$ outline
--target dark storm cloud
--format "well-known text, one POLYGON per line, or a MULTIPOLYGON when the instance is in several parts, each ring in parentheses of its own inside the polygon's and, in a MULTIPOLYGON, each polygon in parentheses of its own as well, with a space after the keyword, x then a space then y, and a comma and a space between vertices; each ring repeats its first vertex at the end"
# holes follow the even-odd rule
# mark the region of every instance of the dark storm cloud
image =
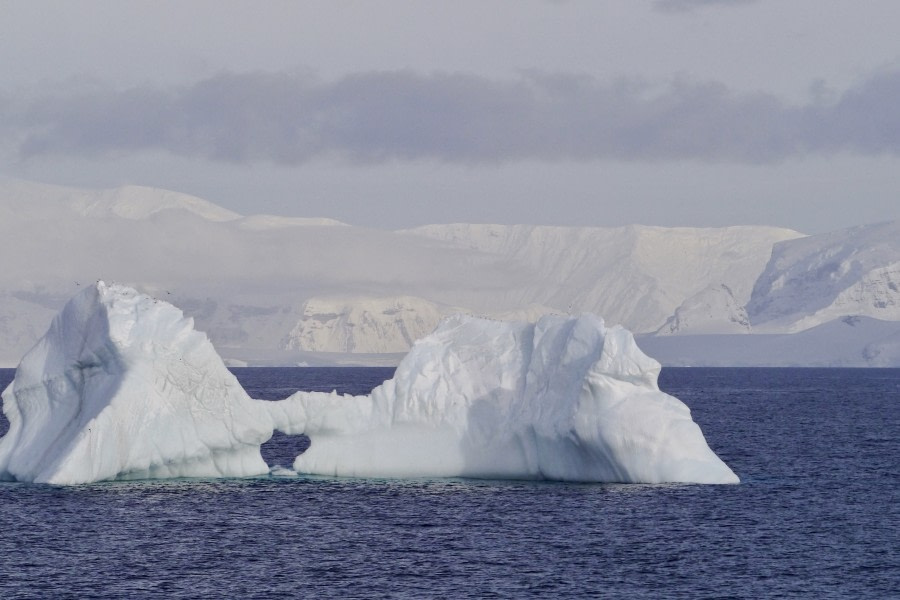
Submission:
POLYGON ((52 93, 26 100, 0 96, 3 144, 21 159, 46 155, 114 155, 144 150, 160 150, 185 156, 240 163, 266 161, 293 166, 317 157, 335 157, 358 162, 431 159, 454 163, 507 162, 528 159, 549 161, 611 159, 639 161, 687 159, 752 163, 775 162, 789 156, 808 153, 900 154, 900 72, 884 72, 828 102, 816 99, 805 105, 790 105, 773 95, 734 92, 721 84, 677 80, 659 88, 625 79, 609 83, 585 76, 527 73, 513 79, 496 80, 467 74, 421 74, 399 71, 363 73, 326 83, 308 75, 263 73, 223 74, 186 87, 168 89, 136 88, 125 91, 96 90, 71 94, 52 93))
POLYGON ((665 12, 691 12, 698 9, 719 6, 735 6, 749 4, 758 2, 760 0, 655 0, 654 7, 658 10, 665 12))

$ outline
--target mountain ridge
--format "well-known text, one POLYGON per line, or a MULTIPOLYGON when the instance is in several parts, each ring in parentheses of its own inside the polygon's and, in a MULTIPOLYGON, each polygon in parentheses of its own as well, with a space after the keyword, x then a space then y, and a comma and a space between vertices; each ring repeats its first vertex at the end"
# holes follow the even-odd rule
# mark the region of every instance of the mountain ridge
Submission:
POLYGON ((328 219, 238 214, 201 199, 165 190, 131 187, 95 191, 0 179, 0 252, 15 257, 0 274, 0 362, 13 365, 47 326, 54 311, 84 283, 100 279, 123 282, 182 307, 223 353, 247 364, 306 353, 370 355, 400 353, 450 311, 532 321, 544 314, 596 313, 637 333, 678 338, 701 334, 753 334, 798 331, 852 315, 900 322, 900 243, 900 222, 876 224, 812 236, 778 227, 671 228, 637 225, 622 227, 568 227, 533 225, 439 224, 393 231, 357 227, 328 219), (408 298, 401 309, 392 304, 399 298, 408 298))

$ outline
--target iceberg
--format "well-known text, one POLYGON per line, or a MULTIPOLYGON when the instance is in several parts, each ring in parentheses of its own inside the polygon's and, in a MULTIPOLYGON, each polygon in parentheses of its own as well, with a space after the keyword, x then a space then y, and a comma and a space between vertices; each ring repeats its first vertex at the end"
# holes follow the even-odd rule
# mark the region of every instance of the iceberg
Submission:
POLYGON ((366 397, 302 392, 272 406, 275 427, 286 433, 306 433, 312 446, 295 460, 294 468, 298 473, 361 477, 457 477, 639 483, 738 483, 738 476, 711 450, 685 404, 658 389, 659 363, 640 352, 630 331, 618 326, 607 328, 601 318, 589 314, 578 317, 543 316, 536 324, 512 323, 459 315, 444 319, 434 333, 418 341, 402 361, 393 377, 366 397))
POLYGON ((188 477, 238 477, 268 473, 268 467, 260 455, 259 446, 271 437, 271 422, 224 365, 205 335, 193 329, 193 321, 172 305, 122 286, 97 282, 71 299, 54 319, 46 335, 24 357, 16 370, 15 379, 2 394, 4 411, 11 426, 0 442, 0 478, 56 484, 75 484, 114 479, 188 477))
POLYGON ((57 484, 75 484, 114 479, 185 477, 245 477, 270 473, 259 448, 276 431, 310 436, 312 446, 294 461, 296 473, 360 477, 458 477, 540 479, 593 482, 642 482, 738 483, 738 477, 712 452, 685 404, 658 389, 659 363, 640 352, 631 333, 621 327, 608 327, 595 315, 542 317, 537 323, 512 323, 459 315, 444 319, 433 333, 417 341, 394 375, 366 397, 303 391, 277 402, 250 399, 209 342, 176 307, 124 286, 99 282, 69 301, 40 342, 22 359, 14 380, 3 394, 3 407, 11 429, 0 441, 0 478, 57 484))

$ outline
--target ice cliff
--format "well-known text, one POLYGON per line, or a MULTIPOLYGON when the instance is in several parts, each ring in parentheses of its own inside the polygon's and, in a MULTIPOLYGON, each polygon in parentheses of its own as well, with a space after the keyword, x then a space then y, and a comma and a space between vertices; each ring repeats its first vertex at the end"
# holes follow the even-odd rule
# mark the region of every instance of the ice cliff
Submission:
POLYGON ((630 332, 620 327, 607 328, 598 317, 544 317, 534 325, 458 316, 444 320, 434 333, 418 341, 391 379, 365 397, 299 392, 281 402, 252 401, 225 367, 209 341, 177 308, 125 287, 99 283, 73 298, 56 318, 47 334, 23 359, 2 401, 11 429, 0 442, 0 478, 70 485, 108 479, 196 476, 250 476, 268 472, 258 448, 277 429, 289 434, 307 433, 313 444, 293 464, 297 472, 340 476, 525 478, 579 481, 737 483, 735 474, 711 451, 685 404, 657 389, 658 363, 639 351, 630 332))

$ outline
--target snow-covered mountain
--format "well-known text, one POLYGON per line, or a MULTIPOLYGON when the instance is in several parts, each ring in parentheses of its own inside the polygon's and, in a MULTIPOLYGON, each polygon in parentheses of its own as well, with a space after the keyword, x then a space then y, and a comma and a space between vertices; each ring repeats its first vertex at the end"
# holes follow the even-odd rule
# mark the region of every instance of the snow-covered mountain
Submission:
POLYGON ((900 222, 888 222, 851 228, 805 238, 786 241, 774 246, 771 259, 756 283, 747 310, 754 330, 782 332, 801 331, 846 316, 865 316, 888 321, 900 321, 900 222))
POLYGON ((52 218, 70 212, 80 216, 100 218, 109 217, 119 217, 129 219, 144 219, 163 211, 183 211, 211 221, 228 221, 240 218, 239 214, 197 197, 173 191, 131 185, 107 190, 88 190, 2 178, 0 182, 0 215, 5 219, 26 213, 32 218, 52 218))
POLYGON ((310 353, 327 353, 327 361, 338 361, 338 355, 369 357, 404 352, 449 312, 464 312, 501 319, 535 320, 544 314, 596 313, 635 332, 686 338, 692 334, 725 334, 793 331, 853 315, 900 322, 897 289, 900 285, 900 223, 875 225, 811 237, 774 227, 680 228, 645 227, 583 228, 455 224, 429 226, 395 232, 352 226, 329 219, 236 214, 201 199, 169 191, 131 186, 114 190, 84 190, 0 179, 0 252, 8 259, 0 275, 0 364, 12 366, 46 329, 53 314, 80 288, 99 279, 124 283, 181 306, 226 358, 248 364, 314 362, 310 353))
MULTIPOLYGON (((691 319, 682 318, 676 326, 714 329, 720 315, 696 315, 697 298, 709 294, 709 290, 727 290, 734 304, 741 307, 748 301, 756 278, 767 263, 774 243, 802 236, 793 230, 769 227, 673 228, 634 226, 615 228, 587 228, 451 224, 432 225, 410 230, 410 234, 442 240, 457 247, 507 259, 517 268, 526 268, 530 275, 522 286, 496 294, 491 300, 509 305, 544 304, 573 312, 590 311, 638 332, 651 332, 663 327, 677 311, 695 313, 691 319)), ((463 305, 473 305, 467 291, 453 301, 463 305)), ((725 332, 733 329, 726 319, 725 332)))
MULTIPOLYGON (((4 180, 0 184, 0 251, 7 259, 0 276, 0 362, 13 365, 48 327, 52 313, 83 286, 100 279, 132 284, 153 295, 179 303, 220 348, 278 350, 303 316, 304 303, 315 296, 380 297, 403 295, 424 297, 430 294, 440 303, 440 290, 455 289, 471 278, 475 286, 515 286, 517 281, 500 259, 478 257, 430 240, 339 224, 334 220, 269 217, 243 217, 199 200, 161 190, 131 187, 112 191, 79 190, 4 180)), ((372 341, 359 340, 352 345, 361 348, 372 341)))
POLYGON ((728 285, 722 284, 710 286, 686 300, 676 309, 674 313, 656 333, 660 335, 682 334, 686 333, 699 334, 749 333, 751 329, 746 309, 728 285))

